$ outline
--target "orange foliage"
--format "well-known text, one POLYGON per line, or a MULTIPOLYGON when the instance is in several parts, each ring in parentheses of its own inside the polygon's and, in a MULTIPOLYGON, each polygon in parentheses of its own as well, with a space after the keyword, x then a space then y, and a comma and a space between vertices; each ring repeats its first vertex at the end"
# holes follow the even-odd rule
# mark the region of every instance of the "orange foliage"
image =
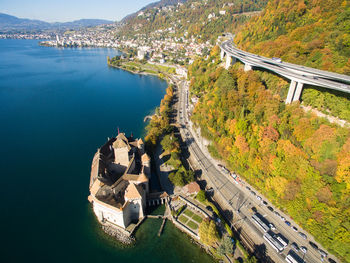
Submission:
POLYGON ((242 135, 238 135, 236 138, 236 140, 234 144, 239 150, 241 153, 242 154, 247 153, 249 150, 249 146, 245 138, 246 137, 240 136, 242 135))

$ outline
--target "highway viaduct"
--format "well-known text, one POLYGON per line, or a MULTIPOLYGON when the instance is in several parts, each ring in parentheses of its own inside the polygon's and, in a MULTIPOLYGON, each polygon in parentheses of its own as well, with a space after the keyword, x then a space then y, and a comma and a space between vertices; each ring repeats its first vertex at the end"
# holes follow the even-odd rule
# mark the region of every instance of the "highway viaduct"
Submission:
POLYGON ((227 69, 239 59, 244 65, 244 70, 248 71, 253 69, 253 67, 265 69, 291 80, 286 100, 286 104, 299 100, 301 95, 304 84, 321 87, 328 89, 335 90, 347 93, 350 93, 350 76, 340 74, 316 69, 290 63, 283 62, 279 59, 272 59, 246 52, 235 47, 232 41, 225 41, 220 46, 221 50, 220 57, 222 61, 226 56, 225 67, 227 69))

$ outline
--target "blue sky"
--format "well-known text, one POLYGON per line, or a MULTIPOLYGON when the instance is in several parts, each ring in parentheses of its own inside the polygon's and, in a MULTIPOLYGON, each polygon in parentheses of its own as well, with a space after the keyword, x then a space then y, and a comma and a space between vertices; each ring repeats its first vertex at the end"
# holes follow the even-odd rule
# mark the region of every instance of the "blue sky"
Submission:
POLYGON ((64 22, 71 21, 83 18, 91 18, 106 19, 115 21, 121 19, 125 16, 138 10, 149 3, 155 2, 158 0, 0 0, 0 13, 4 13, 16 16, 22 18, 37 19, 49 22, 64 22))

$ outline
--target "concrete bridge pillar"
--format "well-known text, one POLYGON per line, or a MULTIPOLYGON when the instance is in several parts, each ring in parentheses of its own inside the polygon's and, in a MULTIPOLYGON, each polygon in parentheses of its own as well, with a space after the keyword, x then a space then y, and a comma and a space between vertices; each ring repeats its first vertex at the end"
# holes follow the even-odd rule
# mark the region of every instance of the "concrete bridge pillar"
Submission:
POLYGON ((225 53, 223 49, 221 49, 220 56, 220 58, 222 61, 225 55, 225 53))
POLYGON ((251 65, 246 63, 244 66, 244 71, 246 72, 252 70, 252 66, 251 65))
POLYGON ((293 97, 293 102, 296 101, 298 101, 300 98, 303 87, 303 83, 302 82, 298 82, 295 93, 293 97))
POLYGON ((227 55, 226 56, 226 61, 225 68, 226 70, 229 69, 230 65, 231 67, 231 63, 232 59, 231 56, 227 55))
POLYGON ((290 84, 290 85, 287 96, 286 103, 287 104, 291 103, 293 98, 296 86, 296 81, 292 80, 290 84))

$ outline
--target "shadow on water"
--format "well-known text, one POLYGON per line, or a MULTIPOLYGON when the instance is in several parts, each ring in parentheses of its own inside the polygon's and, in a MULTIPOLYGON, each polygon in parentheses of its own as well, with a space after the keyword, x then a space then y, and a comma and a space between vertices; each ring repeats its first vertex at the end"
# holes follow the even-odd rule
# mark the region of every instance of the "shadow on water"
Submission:
POLYGON ((147 206, 146 210, 146 214, 149 215, 164 215, 165 209, 165 205, 157 205, 153 206, 147 206))

